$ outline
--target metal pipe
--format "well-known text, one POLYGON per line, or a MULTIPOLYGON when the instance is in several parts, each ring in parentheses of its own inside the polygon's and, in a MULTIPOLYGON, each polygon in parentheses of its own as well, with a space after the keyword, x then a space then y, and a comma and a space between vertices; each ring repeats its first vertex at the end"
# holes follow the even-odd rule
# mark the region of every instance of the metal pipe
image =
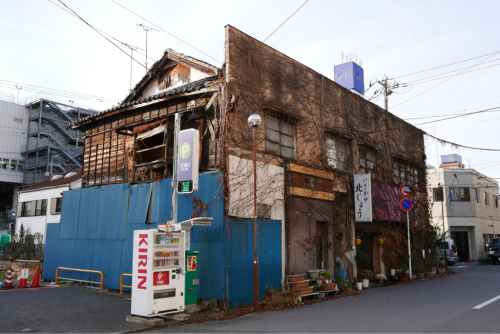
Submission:
POLYGON ((123 291, 123 287, 129 288, 133 288, 131 286, 127 286, 123 285, 123 280, 125 276, 130 277, 132 277, 132 274, 122 274, 121 278, 120 279, 120 295, 121 295, 123 291))
POLYGON ((102 293, 103 289, 103 273, 100 271, 81 269, 70 268, 64 267, 58 267, 56 270, 56 278, 55 283, 57 284, 59 278, 66 280, 91 283, 97 284, 100 284, 100 290, 102 293), (100 274, 101 275, 101 279, 100 283, 98 282, 82 280, 60 277, 58 275, 58 273, 61 268, 61 270, 76 271, 92 273, 100 274))
POLYGON ((253 156, 254 178, 254 262, 253 267, 254 281, 253 279, 254 291, 253 301, 254 307, 254 311, 257 311, 258 307, 258 296, 259 292, 258 281, 258 268, 257 245, 257 231, 258 227, 257 220, 257 182, 256 159, 256 128, 254 125, 253 130, 253 156))
POLYGON ((407 224, 408 242, 408 246, 409 264, 409 270, 410 280, 412 280, 412 274, 411 257, 410 239, 410 228, 409 215, 409 211, 407 211, 407 224))
POLYGON ((227 265, 226 268, 226 309, 229 309, 229 297, 228 280, 228 268, 230 268, 230 265, 227 265))

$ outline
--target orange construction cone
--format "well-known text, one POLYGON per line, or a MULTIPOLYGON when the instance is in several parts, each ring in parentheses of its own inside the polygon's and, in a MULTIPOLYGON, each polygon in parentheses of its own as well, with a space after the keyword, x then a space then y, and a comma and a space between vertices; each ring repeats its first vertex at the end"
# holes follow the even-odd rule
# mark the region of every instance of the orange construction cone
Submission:
POLYGON ((39 282, 39 271, 40 267, 38 265, 36 271, 34 278, 30 287, 31 288, 40 287, 39 282))
POLYGON ((21 279, 20 283, 18 287, 19 288, 27 288, 27 270, 25 266, 24 266, 22 270, 21 279))
POLYGON ((470 257, 470 253, 468 253, 467 262, 467 263, 471 263, 470 257))
POLYGON ((13 288, 11 274, 12 276, 12 272, 11 267, 9 267, 7 272, 5 281, 4 285, 4 289, 11 289, 13 288))

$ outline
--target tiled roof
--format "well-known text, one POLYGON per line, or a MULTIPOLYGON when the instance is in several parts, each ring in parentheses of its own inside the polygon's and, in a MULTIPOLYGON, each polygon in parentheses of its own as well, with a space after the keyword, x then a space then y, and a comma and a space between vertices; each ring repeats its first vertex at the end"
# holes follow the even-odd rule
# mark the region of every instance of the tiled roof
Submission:
POLYGON ((35 184, 29 187, 23 189, 19 192, 31 191, 46 188, 60 186, 69 185, 74 182, 82 178, 82 169, 81 168, 77 169, 70 170, 59 174, 63 177, 52 180, 53 177, 35 184), (77 174, 65 178, 66 175, 73 172, 77 174))
POLYGON ((139 104, 156 100, 174 97, 174 96, 187 93, 198 90, 205 87, 208 84, 214 81, 216 77, 209 77, 203 79, 186 84, 148 97, 136 100, 130 102, 122 103, 119 105, 103 111, 81 119, 69 124, 69 128, 75 128, 79 126, 87 123, 91 121, 96 118, 100 117, 112 112, 118 111, 127 107, 139 104))

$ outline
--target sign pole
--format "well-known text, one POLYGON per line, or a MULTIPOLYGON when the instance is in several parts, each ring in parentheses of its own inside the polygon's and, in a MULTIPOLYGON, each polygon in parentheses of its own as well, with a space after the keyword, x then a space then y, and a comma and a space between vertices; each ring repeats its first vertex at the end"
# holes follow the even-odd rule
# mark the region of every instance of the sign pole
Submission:
POLYGON ((408 245, 409 263, 409 270, 410 280, 412 280, 412 273, 411 256, 410 239, 410 228, 409 215, 409 211, 407 211, 407 225, 408 241, 408 245))
MULTIPOLYGON (((178 210, 177 178, 178 145, 178 140, 180 129, 180 120, 183 113, 175 113, 174 132, 174 160, 173 167, 172 190, 172 219, 174 224, 177 224, 178 210)), ((168 150, 167 146, 165 149, 168 150)))

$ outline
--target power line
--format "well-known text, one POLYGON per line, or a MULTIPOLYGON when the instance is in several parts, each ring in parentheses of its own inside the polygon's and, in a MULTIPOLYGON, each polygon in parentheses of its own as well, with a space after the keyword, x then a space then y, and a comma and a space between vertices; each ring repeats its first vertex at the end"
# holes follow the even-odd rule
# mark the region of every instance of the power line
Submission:
MULTIPOLYGON (((462 115, 463 113, 458 114, 454 113, 449 113, 451 114, 444 114, 432 116, 426 116, 413 118, 409 118, 403 119, 406 121, 416 119, 434 118, 439 117, 451 116, 458 115, 462 115)), ((495 104, 484 105, 476 107, 458 110, 454 111, 463 111, 481 108, 484 107, 495 105, 498 105, 499 108, 500 106, 498 103, 493 103, 495 104)))
MULTIPOLYGON (((119 101, 119 99, 110 98, 99 96, 80 93, 78 93, 66 91, 50 88, 39 86, 29 84, 21 83, 22 86, 23 84, 23 90, 27 87, 31 87, 48 90, 51 91, 71 95, 75 97, 79 96, 87 98, 97 98, 105 100, 114 101, 119 101)), ((16 82, 0 79, 0 85, 2 81, 7 83, 7 85, 13 85, 18 84, 20 83, 16 82)))
POLYGON ((412 75, 429 71, 436 69, 445 67, 468 61, 480 58, 494 54, 499 53, 497 52, 493 52, 495 53, 491 53, 476 57, 453 63, 425 70, 412 73, 400 76, 395 77, 391 78, 394 79, 412 75))
POLYGON ((161 27, 148 20, 140 15, 129 9, 117 2, 113 0, 110 0, 121 7, 137 16, 151 24, 178 40, 193 48, 198 51, 216 61, 221 64, 223 64, 224 63, 220 61, 211 56, 192 45, 178 37, 167 31, 161 27))
POLYGON ((493 53, 485 59, 467 68, 462 72, 458 73, 444 81, 426 90, 421 93, 414 96, 413 97, 402 102, 391 108, 396 108, 396 107, 401 105, 425 93, 441 85, 450 80, 458 75, 459 75, 471 68, 476 66, 482 63, 486 60, 499 53, 500 53, 500 51, 496 51, 498 52, 493 53))
POLYGON ((455 123, 442 125, 435 126, 421 127, 424 128, 430 128, 439 127, 452 126, 466 124, 481 122, 489 121, 492 120, 496 120, 500 119, 500 118, 493 118, 489 119, 475 121, 472 121, 459 123, 455 123))
POLYGON ((431 121, 426 122, 417 124, 413 124, 414 126, 421 125, 438 122, 442 121, 456 118, 463 117, 480 113, 489 112, 495 112, 500 111, 499 107, 495 107, 493 108, 487 109, 469 113, 467 113, 455 116, 449 117, 443 119, 431 121))

